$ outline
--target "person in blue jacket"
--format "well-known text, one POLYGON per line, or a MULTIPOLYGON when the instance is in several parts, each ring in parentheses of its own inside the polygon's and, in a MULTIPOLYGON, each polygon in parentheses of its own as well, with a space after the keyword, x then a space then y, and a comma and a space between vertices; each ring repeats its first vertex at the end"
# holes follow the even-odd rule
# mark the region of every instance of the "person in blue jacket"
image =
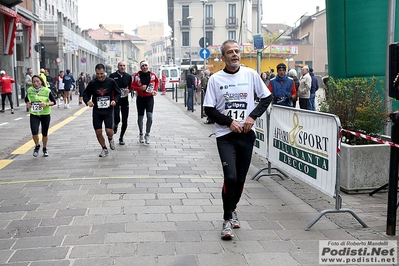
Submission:
POLYGON ((273 96, 273 104, 276 104, 286 106, 293 107, 292 101, 296 99, 296 89, 295 84, 293 79, 286 74, 286 65, 282 63, 277 65, 277 76, 271 79, 268 85, 268 89, 269 89, 273 96))

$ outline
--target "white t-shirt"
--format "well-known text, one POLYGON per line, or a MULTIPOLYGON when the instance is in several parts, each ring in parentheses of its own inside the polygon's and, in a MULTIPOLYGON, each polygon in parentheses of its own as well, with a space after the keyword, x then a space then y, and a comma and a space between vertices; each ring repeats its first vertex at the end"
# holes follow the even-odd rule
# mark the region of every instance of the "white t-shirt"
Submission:
POLYGON ((57 77, 58 83, 58 90, 64 90, 64 87, 63 78, 59 76, 57 77))
MULTIPOLYGON (((256 71, 250 68, 241 66, 239 71, 234 74, 227 73, 222 70, 214 74, 209 78, 203 106, 206 107, 214 107, 221 113, 226 115, 239 122, 243 126, 246 119, 255 107, 254 98, 254 92, 256 92, 258 98, 263 98, 267 97, 271 94, 262 80, 256 71)), ((217 138, 232 132, 228 126, 215 123, 215 134, 217 138)))

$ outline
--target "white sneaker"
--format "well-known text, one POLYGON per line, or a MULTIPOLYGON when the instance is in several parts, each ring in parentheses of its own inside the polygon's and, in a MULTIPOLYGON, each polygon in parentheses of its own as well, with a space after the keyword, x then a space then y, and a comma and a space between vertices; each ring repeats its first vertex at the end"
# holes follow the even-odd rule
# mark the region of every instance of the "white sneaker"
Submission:
POLYGON ((109 140, 110 149, 113 150, 115 150, 115 146, 114 139, 110 139, 112 140, 109 140))
POLYGON ((107 156, 109 152, 108 149, 102 149, 101 154, 100 152, 99 157, 106 157, 107 156))
POLYGON ((146 133, 145 138, 145 142, 146 144, 150 144, 150 135, 147 135, 146 133))
POLYGON ((139 137, 139 143, 144 143, 144 139, 143 134, 140 134, 139 137))
POLYGON ((65 109, 67 109, 67 105, 65 103, 64 108, 65 109))
POLYGON ((67 108, 70 109, 71 109, 70 105, 68 103, 67 108))

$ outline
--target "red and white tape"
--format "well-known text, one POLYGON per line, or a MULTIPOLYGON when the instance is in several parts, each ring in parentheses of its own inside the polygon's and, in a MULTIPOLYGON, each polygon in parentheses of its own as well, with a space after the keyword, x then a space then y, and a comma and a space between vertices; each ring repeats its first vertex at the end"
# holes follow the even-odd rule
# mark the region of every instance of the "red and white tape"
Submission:
POLYGON ((372 137, 368 135, 357 132, 350 131, 345 129, 341 128, 341 132, 340 137, 342 137, 342 131, 348 133, 349 133, 358 137, 382 144, 388 144, 391 146, 399 148, 399 144, 394 143, 394 142, 383 140, 378 138, 372 137))

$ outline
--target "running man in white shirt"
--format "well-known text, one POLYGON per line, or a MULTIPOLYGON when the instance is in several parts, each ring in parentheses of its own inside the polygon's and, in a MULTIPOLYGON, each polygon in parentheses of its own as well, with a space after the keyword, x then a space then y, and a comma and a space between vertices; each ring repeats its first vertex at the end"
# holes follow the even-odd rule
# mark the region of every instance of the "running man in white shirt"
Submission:
POLYGON ((210 77, 208 83, 204 102, 205 112, 207 116, 215 122, 215 132, 219 154, 223 168, 224 180, 222 191, 223 210, 224 210, 223 218, 224 220, 221 235, 222 239, 230 239, 234 236, 233 232, 233 228, 241 228, 237 215, 236 209, 242 193, 246 177, 250 164, 252 156, 254 142, 256 138, 254 128, 254 121, 266 111, 272 100, 271 94, 257 72, 250 68, 240 66, 240 55, 238 43, 234 40, 226 40, 221 47, 222 60, 227 64, 224 69, 219 71, 210 77), (254 98, 254 91, 260 100, 259 104, 255 107, 254 98))

